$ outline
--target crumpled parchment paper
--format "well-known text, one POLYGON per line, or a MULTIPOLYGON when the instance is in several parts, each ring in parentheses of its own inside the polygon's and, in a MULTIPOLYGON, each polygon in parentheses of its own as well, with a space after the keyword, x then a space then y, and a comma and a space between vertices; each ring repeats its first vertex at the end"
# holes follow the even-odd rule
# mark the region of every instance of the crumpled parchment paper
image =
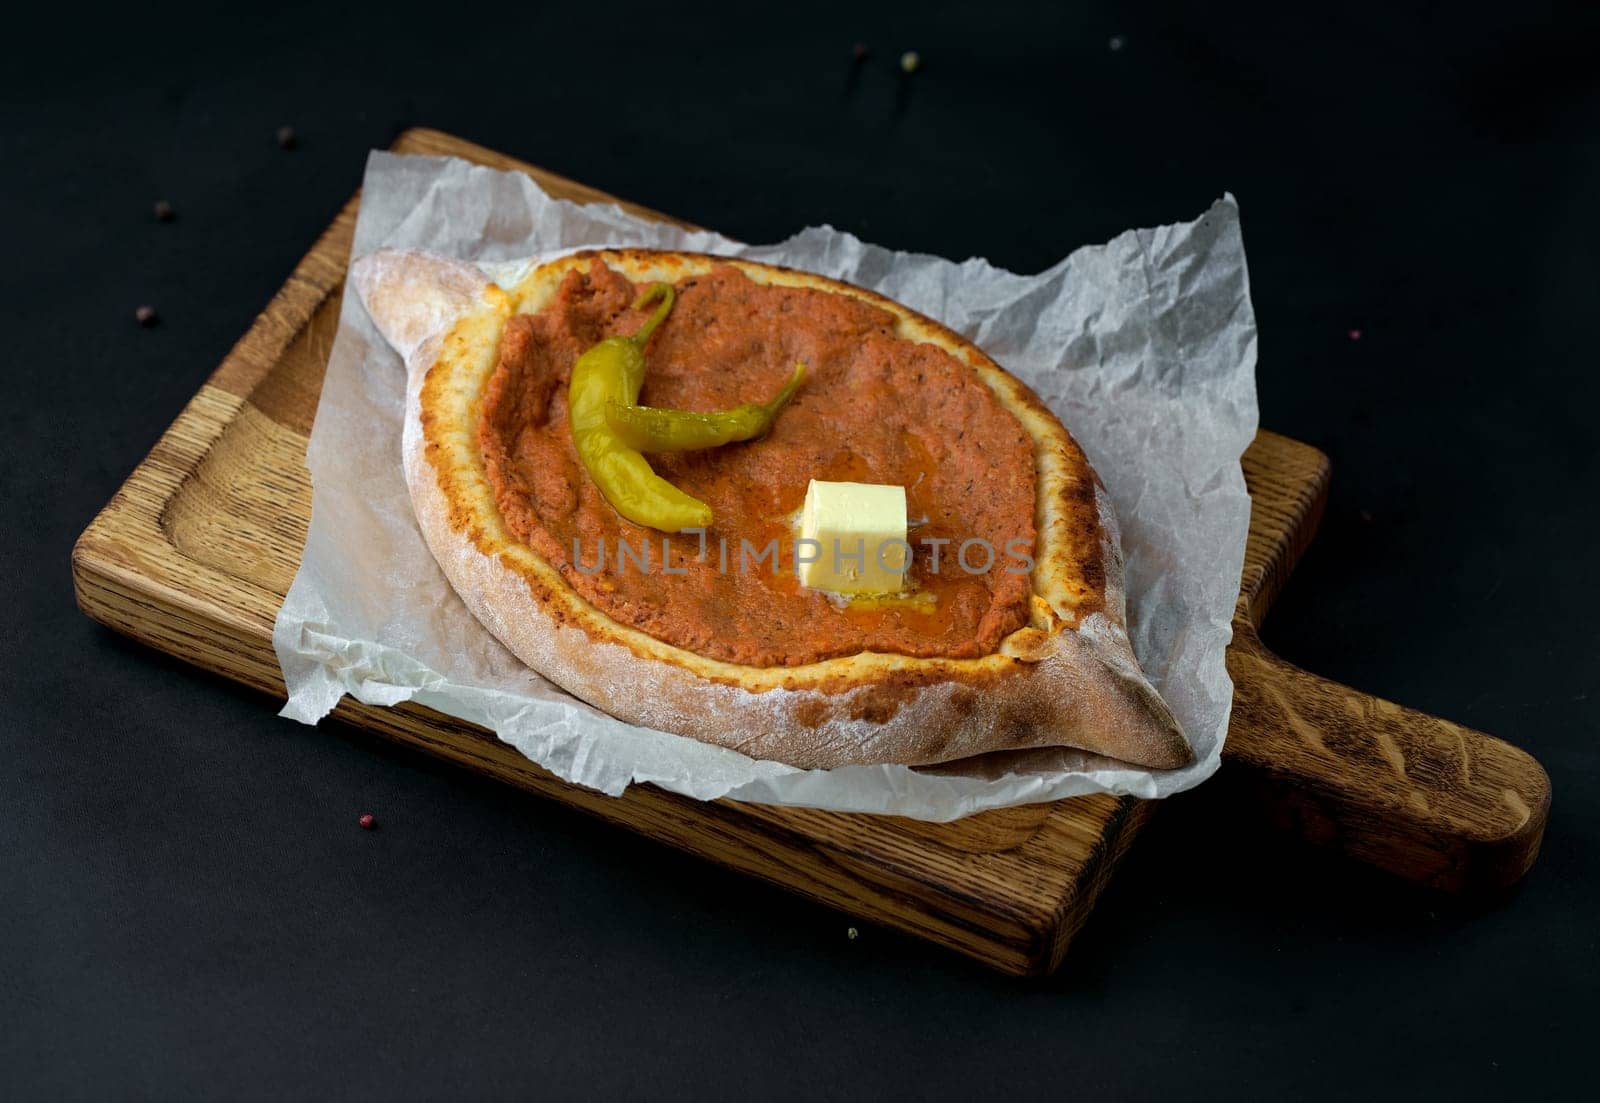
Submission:
POLYGON ((646 781, 698 799, 729 798, 948 821, 984 809, 1103 791, 1160 798, 1199 784, 1218 767, 1233 691, 1223 660, 1240 579, 1250 508, 1238 459, 1256 431, 1256 335, 1236 203, 1227 195, 1193 222, 1124 233, 1103 246, 1081 248, 1042 274, 1021 277, 974 258, 961 262, 882 249, 828 227, 810 228, 779 244, 756 246, 643 220, 612 206, 580 206, 548 197, 531 179, 454 160, 372 153, 367 168, 352 258, 388 247, 414 248, 478 262, 499 282, 511 283, 528 260, 586 246, 627 245, 713 252, 806 269, 876 290, 953 327, 1030 385, 1075 435, 1109 488, 1121 523, 1132 642, 1140 661, 1196 748, 1196 762, 1178 771, 1153 771, 1074 751, 1023 752, 931 768, 884 766, 805 771, 616 720, 552 685, 517 661, 469 614, 438 569, 415 524, 400 461, 405 370, 352 293, 346 295, 307 454, 313 485, 313 515, 301 566, 276 620, 274 641, 290 696, 282 715, 314 724, 345 694, 378 706, 410 700, 486 727, 534 761, 565 779, 615 795, 646 781))

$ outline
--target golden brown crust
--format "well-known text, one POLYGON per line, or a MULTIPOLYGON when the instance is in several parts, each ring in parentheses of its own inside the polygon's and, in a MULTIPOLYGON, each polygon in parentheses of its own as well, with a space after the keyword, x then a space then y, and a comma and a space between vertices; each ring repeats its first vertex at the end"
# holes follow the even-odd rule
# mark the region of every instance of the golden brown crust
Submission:
POLYGON ((540 265, 509 291, 492 286, 469 266, 412 253, 380 253, 357 262, 354 281, 379 327, 406 356, 410 368, 404 462, 419 524, 441 566, 470 609, 521 660, 581 698, 623 719, 807 768, 877 763, 928 764, 991 751, 1070 745, 1158 769, 1185 765, 1193 756, 1175 721, 1138 668, 1127 639, 1115 521, 1104 491, 1078 445, 1031 391, 958 334, 882 296, 817 275, 727 258, 643 250, 590 250, 540 265), (1004 639, 995 653, 971 660, 864 653, 793 667, 753 667, 718 661, 665 643, 606 616, 576 593, 554 567, 510 534, 499 515, 475 438, 481 394, 497 360, 500 332, 511 313, 536 313, 568 271, 597 258, 636 282, 680 279, 729 263, 757 282, 809 287, 857 297, 895 315, 899 336, 936 344, 969 366, 1020 421, 1035 444, 1037 530, 1030 623, 1004 639))

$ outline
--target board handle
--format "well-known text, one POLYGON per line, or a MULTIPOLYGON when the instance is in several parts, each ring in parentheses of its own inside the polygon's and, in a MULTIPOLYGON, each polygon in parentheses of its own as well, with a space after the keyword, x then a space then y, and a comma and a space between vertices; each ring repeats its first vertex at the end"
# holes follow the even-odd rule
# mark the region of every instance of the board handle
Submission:
POLYGON ((1519 880, 1536 859, 1550 807, 1550 781, 1540 764, 1527 753, 1490 735, 1376 698, 1297 668, 1265 649, 1252 625, 1237 619, 1227 664, 1234 683, 1233 717, 1224 750, 1224 770, 1255 789, 1280 827, 1404 877, 1448 892, 1491 893, 1519 880))

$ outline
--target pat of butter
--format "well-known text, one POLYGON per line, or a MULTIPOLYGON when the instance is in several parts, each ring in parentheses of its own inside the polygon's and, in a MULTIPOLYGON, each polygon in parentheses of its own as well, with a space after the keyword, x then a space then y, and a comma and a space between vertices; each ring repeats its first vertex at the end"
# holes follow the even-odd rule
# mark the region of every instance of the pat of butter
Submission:
POLYGON ((803 510, 800 540, 794 553, 799 581, 806 587, 846 594, 898 593, 903 587, 911 550, 907 540, 907 506, 904 486, 810 480, 803 510))

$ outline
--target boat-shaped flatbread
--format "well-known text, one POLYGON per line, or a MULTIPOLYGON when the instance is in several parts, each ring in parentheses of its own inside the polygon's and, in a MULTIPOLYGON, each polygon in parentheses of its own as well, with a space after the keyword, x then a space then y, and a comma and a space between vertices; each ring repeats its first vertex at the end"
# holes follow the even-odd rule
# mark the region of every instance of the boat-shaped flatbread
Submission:
POLYGON ((958 333, 877 294, 814 274, 726 258, 645 249, 577 252, 535 267, 512 288, 496 286, 476 266, 413 252, 380 252, 356 262, 352 280, 376 325, 409 365, 402 458, 418 524, 441 568, 472 613, 522 662, 573 694, 622 719, 808 769, 883 763, 927 765, 994 751, 1076 746, 1149 768, 1178 768, 1193 757, 1180 728, 1141 670, 1128 642, 1118 529, 1105 489, 1071 435, 1031 391, 958 333), (710 411, 769 398, 802 362, 807 376, 763 437, 710 450, 649 457, 657 473, 710 507, 714 518, 701 533, 664 533, 624 519, 584 469, 567 420, 568 381, 576 358, 601 339, 638 332, 650 312, 633 304, 655 282, 672 284, 677 302, 647 343, 642 402, 658 408, 710 411), (912 522, 905 593, 849 600, 798 582, 795 523, 811 479, 904 486, 912 522))

